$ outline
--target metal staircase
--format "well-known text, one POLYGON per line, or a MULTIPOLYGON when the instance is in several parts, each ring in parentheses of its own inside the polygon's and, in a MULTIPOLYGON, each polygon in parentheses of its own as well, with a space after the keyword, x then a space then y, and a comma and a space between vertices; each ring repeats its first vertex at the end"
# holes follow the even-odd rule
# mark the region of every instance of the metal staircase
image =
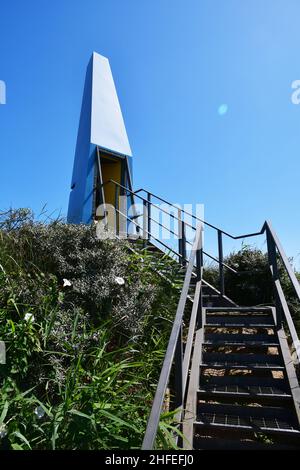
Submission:
POLYGON ((173 261, 169 269, 177 269, 181 285, 180 297, 142 448, 151 450, 154 446, 167 388, 173 391, 172 407, 177 410, 176 419, 180 433, 175 439, 179 448, 188 449, 262 449, 300 448, 300 388, 297 374, 300 356, 300 345, 297 333, 281 283, 280 269, 288 278, 296 300, 300 303, 300 285, 277 237, 270 223, 266 221, 259 232, 238 236, 234 236, 191 214, 187 214, 179 208, 143 189, 134 192, 111 180, 103 184, 111 184, 115 186, 116 232, 119 237, 120 218, 126 221, 126 231, 133 233, 132 250, 145 250, 153 256, 153 269, 168 279, 168 271, 160 269, 159 257, 169 256, 173 261), (225 271, 238 272, 224 262, 223 249, 223 239, 241 240, 262 235, 267 243, 268 261, 274 289, 274 305, 241 307, 225 295, 225 271), (217 233, 217 256, 212 256, 203 249, 203 233, 204 227, 217 233), (205 280, 205 257, 217 263, 219 271, 219 286, 213 286, 205 280), (123 193, 132 200, 140 199, 143 210, 141 214, 135 213, 131 215, 123 208, 119 208, 119 198, 123 193), (178 239, 168 242, 157 235, 154 225, 168 231, 178 239), (154 217, 154 211, 168 217, 170 224, 162 223, 159 216, 154 217), (193 231, 194 237, 192 241, 186 238, 187 230, 193 231), (185 221, 184 215, 189 216, 193 223, 185 221), (157 202, 165 203, 163 209, 157 202))
POLYGON ((188 443, 186 447, 198 449, 227 448, 241 449, 256 448, 287 448, 300 447, 299 409, 299 388, 286 337, 282 328, 278 328, 275 308, 234 309, 210 308, 202 311, 202 326, 197 330, 191 372, 191 376, 187 400, 184 428, 188 443))

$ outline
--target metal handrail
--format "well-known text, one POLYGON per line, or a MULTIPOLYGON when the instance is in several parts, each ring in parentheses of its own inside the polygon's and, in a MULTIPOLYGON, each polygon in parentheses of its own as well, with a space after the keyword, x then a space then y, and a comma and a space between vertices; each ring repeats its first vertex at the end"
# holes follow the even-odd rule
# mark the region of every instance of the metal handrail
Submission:
MULTIPOLYGON (((180 408, 183 404, 183 399, 188 376, 189 355, 192 349, 192 343, 195 324, 195 318, 190 320, 184 360, 182 353, 182 319, 188 291, 193 274, 195 254, 195 244, 197 237, 199 226, 195 227, 183 221, 181 215, 185 214, 190 216, 200 224, 202 231, 203 225, 211 227, 217 231, 218 239, 218 258, 204 252, 201 244, 201 283, 196 285, 199 296, 204 282, 202 278, 203 260, 203 255, 208 256, 219 264, 219 293, 225 299, 224 272, 225 268, 236 274, 240 273, 224 262, 222 237, 225 235, 235 240, 266 234, 269 265, 273 281, 276 304, 276 325, 280 329, 286 326, 296 350, 297 357, 300 363, 300 342, 279 277, 278 259, 279 257, 292 285, 298 301, 300 302, 300 284, 277 236, 270 222, 265 221, 260 231, 242 235, 234 236, 207 222, 183 210, 160 197, 143 189, 134 192, 113 180, 109 180, 102 185, 112 183, 117 187, 122 188, 133 197, 139 198, 143 203, 145 208, 155 207, 173 219, 178 221, 183 232, 183 240, 179 245, 178 253, 152 234, 150 221, 154 222, 179 237, 180 236, 154 219, 148 214, 143 223, 148 220, 148 231, 144 225, 143 232, 181 259, 181 262, 187 263, 186 275, 171 334, 168 347, 155 396, 143 444, 143 449, 152 449, 159 424, 159 422, 165 393, 175 356, 176 370, 176 389, 177 395, 176 402, 180 408), (186 259, 186 244, 191 243, 184 238, 185 226, 193 228, 197 232, 189 260, 186 259), (152 196, 178 210, 180 217, 168 212, 151 201, 152 196), (147 199, 137 194, 142 191, 147 192, 147 199)), ((196 295, 193 307, 194 313, 197 309, 196 305, 199 300, 196 295)), ((140 226, 116 209, 120 213, 138 227, 140 226)), ((198 279, 199 268, 197 264, 197 277, 198 279)))
MULTIPOLYGON (((149 202, 147 199, 142 197, 143 196, 136 195, 136 193, 117 182, 111 179, 103 183, 102 186, 103 186, 109 183, 112 183, 123 189, 132 195, 138 197, 139 199, 145 203, 149 202)), ((166 214, 172 218, 178 221, 182 220, 178 218, 178 217, 155 204, 151 202, 151 206, 152 206, 157 209, 166 214)), ((196 228, 187 222, 185 220, 184 224, 193 230, 196 230, 196 228)), ((171 206, 177 209, 177 210, 181 210, 182 213, 186 213, 185 211, 174 205, 171 206)), ((199 222, 203 223, 205 222, 199 219, 198 220, 199 222)))
MULTIPOLYGON (((278 238, 270 222, 269 221, 265 221, 260 231, 241 235, 235 236, 204 220, 182 209, 182 213, 183 213, 202 223, 235 240, 257 236, 264 234, 268 229, 271 234, 274 241, 277 249, 286 271, 293 286, 300 303, 300 285, 290 264, 288 259, 278 238)), ((143 188, 141 188, 131 193, 135 195, 140 192, 145 192, 155 198, 165 203, 174 208, 178 208, 176 206, 165 199, 143 188)), ((225 263, 209 254, 204 251, 204 254, 217 262, 233 272, 237 273, 237 271, 232 268, 225 263)))
MULTIPOLYGON (((143 231, 147 233, 153 239, 164 246, 166 248, 170 251, 177 256, 180 256, 177 252, 164 243, 160 240, 152 235, 148 230, 144 229, 143 231)), ((117 212, 133 224, 140 228, 139 224, 138 224, 135 222, 128 216, 119 210, 120 209, 115 208, 116 212, 117 212)))
MULTIPOLYGON (((110 183, 112 183, 131 193, 132 195, 136 195, 139 198, 144 202, 148 204, 149 203, 148 199, 139 196, 135 194, 143 189, 134 192, 130 190, 124 186, 111 179, 103 183, 103 185, 110 183)), ((215 261, 232 272, 236 274, 238 272, 222 261, 221 261, 208 253, 203 251, 204 255, 215 261)), ((160 222, 156 220, 149 216, 149 219, 161 227, 167 230, 172 234, 178 237, 180 236, 160 222)), ((165 213, 176 220, 180 221, 180 219, 173 214, 171 214, 158 206, 151 201, 151 206, 156 208, 165 213)), ((179 208, 161 198, 157 197, 157 198, 175 208, 179 209, 179 208)), ((156 241, 160 243, 167 248, 167 245, 162 243, 159 239, 155 238, 152 234, 152 238, 156 241)), ((186 225, 194 230, 196 228, 192 226, 185 221, 184 220, 184 225, 186 225)), ((175 254, 182 257, 180 253, 175 252, 172 248, 169 249, 175 254)), ((192 246, 192 243, 187 240, 186 239, 186 243, 192 246)), ((197 219, 201 223, 205 223, 201 219, 197 219)), ((146 229, 146 234, 151 235, 147 230, 146 229)), ((139 217, 143 217, 143 214, 140 214, 139 217)), ((187 213, 183 210, 182 211, 183 213, 187 213)), ((187 261, 186 257, 184 261, 187 261)), ((135 225, 139 226, 138 224, 135 225)))
MULTIPOLYGON (((216 230, 218 234, 218 246, 219 254, 218 259, 206 252, 202 253, 215 261, 219 264, 219 290, 221 295, 225 296, 224 275, 224 267, 237 275, 239 273, 223 261, 223 253, 222 234, 236 240, 262 235, 266 233, 267 238, 271 238, 273 244, 279 255, 283 265, 287 273, 295 292, 300 303, 300 285, 278 238, 270 222, 265 220, 260 231, 252 233, 234 236, 192 214, 180 209, 181 213, 192 217, 199 222, 216 230)), ((195 228, 186 222, 184 222, 173 214, 171 214, 166 211, 147 199, 137 194, 142 191, 152 196, 174 208, 179 209, 178 207, 163 198, 142 188, 136 191, 131 190, 111 179, 103 183, 103 186, 108 183, 112 183, 120 187, 132 195, 137 197, 142 200, 145 205, 149 204, 170 216, 195 230, 195 228)), ((299 341, 298 337, 294 328, 293 323, 279 279, 276 278, 276 272, 272 270, 272 266, 270 263, 271 272, 274 282, 275 289, 282 309, 286 318, 293 341, 299 341)), ((144 229, 153 239, 162 245, 185 262, 187 257, 181 252, 177 252, 161 241, 153 236, 150 232, 144 229)), ((154 221, 164 228, 162 224, 149 217, 150 220, 154 221)), ((268 246, 269 260, 270 258, 270 249, 272 252, 272 247, 268 246)), ((186 239, 185 243, 191 244, 186 239)), ((172 230, 171 233, 175 234, 172 230)))
POLYGON ((149 221, 150 220, 161 227, 162 228, 166 230, 171 234, 176 236, 177 237, 181 236, 177 233, 173 231, 160 222, 156 220, 151 217, 149 217, 149 221))
MULTIPOLYGON (((262 228, 259 232, 257 232, 235 236, 206 221, 201 219, 193 214, 186 211, 182 209, 182 213, 183 213, 204 224, 216 230, 221 232, 232 239, 239 239, 246 238, 263 234, 264 232, 264 225, 262 228)), ((147 190, 143 188, 141 188, 138 190, 133 192, 134 196, 135 195, 140 192, 145 192, 150 195, 174 208, 178 208, 178 207, 166 200, 147 190)))
MULTIPOLYGON (((179 234, 173 231, 168 227, 167 227, 163 224, 160 222, 156 220, 151 217, 149 217, 149 221, 150 220, 161 227, 162 228, 163 228, 173 235, 177 236, 177 237, 181 236, 179 234)), ((133 216, 131 216, 130 219, 143 217, 143 213, 133 216)), ((190 244, 191 243, 187 241, 187 243, 188 243, 190 244)))
POLYGON ((208 257, 216 262, 221 264, 229 270, 235 274, 236 274, 240 273, 226 263, 222 262, 221 262, 216 258, 203 250, 203 255, 204 255, 208 257))
MULTIPOLYGON (((189 362, 188 358, 183 359, 182 350, 182 335, 183 317, 189 289, 191 281, 195 258, 197 259, 197 254, 202 248, 202 223, 197 226, 194 243, 188 263, 183 287, 181 293, 174 321, 159 380, 145 434, 142 446, 142 450, 148 450, 153 448, 159 424, 166 391, 169 381, 174 359, 177 367, 176 374, 176 378, 179 384, 179 388, 176 399, 178 407, 182 407, 184 398, 187 381, 187 373, 183 378, 183 363, 189 362)), ((198 265, 199 275, 200 277, 201 266, 198 265)), ((194 339, 191 333, 190 342, 194 339)), ((191 356, 191 348, 188 348, 189 353, 191 356)))
MULTIPOLYGON (((262 234, 265 228, 263 226, 260 232, 242 235, 235 237, 222 230, 217 227, 178 207, 166 200, 142 188, 136 191, 130 189, 112 179, 110 179, 101 184, 102 187, 108 184, 114 184, 116 188, 121 188, 132 197, 136 197, 142 201, 144 207, 153 207, 166 214, 171 218, 182 224, 182 230, 185 234, 185 226, 195 230, 195 227, 182 219, 155 204, 151 200, 151 195, 164 203, 165 203, 184 214, 191 216, 198 222, 217 230, 218 238, 218 250, 219 254, 218 259, 205 251, 204 255, 217 262, 219 266, 219 291, 221 296, 225 296, 224 268, 236 274, 238 272, 225 263, 223 257, 223 245, 222 236, 226 235, 233 239, 239 239, 262 234), (147 192, 147 199, 137 194, 142 191, 147 192)), ((152 218, 148 212, 148 228, 151 221, 168 230, 169 232, 178 237, 179 245, 179 250, 177 252, 167 245, 162 242, 151 234, 149 230, 143 230, 154 240, 161 244, 168 249, 174 254, 180 258, 182 263, 186 263, 186 245, 192 245, 192 243, 184 237, 183 240, 180 240, 180 235, 166 227, 161 223, 152 218)), ((137 224, 134 224, 139 228, 141 227, 137 224)))
POLYGON ((276 299, 276 308, 277 324, 280 328, 282 325, 282 320, 281 313, 283 312, 284 316, 295 350, 299 362, 300 364, 300 344, 298 335, 290 311, 279 277, 277 258, 277 254, 278 254, 288 275, 295 292, 297 298, 300 304, 300 284, 292 268, 280 242, 270 222, 266 220, 265 227, 267 237, 268 249, 269 265, 274 284, 275 295, 276 299))
POLYGON ((270 221, 266 221, 265 224, 266 227, 270 233, 272 237, 277 248, 278 254, 279 254, 284 266, 287 273, 294 288, 294 289, 300 303, 300 284, 295 274, 281 244, 277 235, 274 230, 270 221))
MULTIPOLYGON (((151 197, 154 197, 173 208, 180 211, 180 215, 184 214, 190 216, 199 223, 201 223, 217 231, 218 239, 218 259, 207 253, 204 254, 217 262, 219 266, 219 291, 221 296, 225 297, 225 291, 224 268, 236 273, 234 269, 224 263, 223 254, 223 235, 224 235, 236 240, 255 236, 263 234, 265 230, 265 223, 259 232, 234 236, 188 212, 178 207, 166 200, 142 188, 136 191, 132 191, 114 180, 110 179, 102 184, 105 185, 111 183, 115 184, 115 186, 121 188, 133 197, 139 198, 143 203, 145 207, 153 207, 177 221, 181 224, 182 230, 185 234, 185 228, 188 227, 195 230, 195 227, 187 222, 155 204, 151 201, 151 197), (142 191, 147 193, 147 199, 137 194, 142 191)), ((186 245, 190 243, 184 236, 182 240, 178 236, 179 242, 179 251, 178 255, 184 264, 186 259, 186 245)), ((148 226, 153 219, 148 214, 148 226)))
MULTIPOLYGON (((158 199, 172 207, 176 209, 180 209, 182 213, 187 215, 193 218, 199 222, 214 229, 219 232, 227 236, 232 239, 236 240, 246 238, 262 235, 265 231, 265 222, 260 231, 247 234, 243 234, 241 235, 235 236, 204 220, 180 208, 160 197, 142 188, 136 191, 133 191, 129 189, 117 182, 112 179, 110 179, 106 181, 100 186, 103 186, 109 183, 112 183, 116 185, 130 193, 131 195, 136 196, 144 202, 148 203, 149 201, 141 196, 137 195, 137 193, 143 191, 158 199)), ((156 208, 165 213, 176 220, 181 220, 173 214, 169 213, 155 204, 151 203, 152 206, 156 208)), ((195 227, 186 222, 183 222, 190 228, 191 228, 195 231, 195 227)))

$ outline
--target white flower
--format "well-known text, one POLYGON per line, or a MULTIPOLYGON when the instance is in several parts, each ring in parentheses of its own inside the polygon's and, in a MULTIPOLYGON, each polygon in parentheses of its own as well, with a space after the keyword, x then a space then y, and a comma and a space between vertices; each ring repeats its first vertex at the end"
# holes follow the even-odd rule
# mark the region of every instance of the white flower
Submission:
POLYGON ((37 406, 39 407, 35 408, 34 412, 39 419, 40 419, 45 415, 45 411, 43 407, 41 406, 37 406))
POLYGON ((26 319, 24 320, 28 322, 30 321, 34 322, 35 320, 35 318, 33 314, 31 313, 26 313, 24 319, 26 319))
POLYGON ((115 283, 121 286, 125 284, 125 280, 121 277, 116 277, 115 279, 115 283))
POLYGON ((63 279, 63 287, 70 287, 72 285, 70 281, 66 279, 63 279))
POLYGON ((0 427, 0 439, 2 439, 6 437, 7 433, 7 429, 5 425, 6 424, 1 424, 0 427))

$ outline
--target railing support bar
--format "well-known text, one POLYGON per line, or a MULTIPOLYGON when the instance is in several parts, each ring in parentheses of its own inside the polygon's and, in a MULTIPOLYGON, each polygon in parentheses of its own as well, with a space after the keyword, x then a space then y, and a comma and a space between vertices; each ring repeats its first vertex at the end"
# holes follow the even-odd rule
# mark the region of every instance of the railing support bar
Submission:
POLYGON ((148 241, 150 241, 151 237, 151 195, 148 191, 147 196, 147 223, 148 237, 148 241))
POLYGON ((184 266, 186 266, 186 240, 185 227, 185 223, 182 218, 182 211, 179 207, 178 212, 178 248, 180 257, 179 262, 184 266))
POLYGON ((280 299, 278 291, 276 288, 276 286, 279 280, 278 271, 277 257, 276 252, 276 246, 273 237, 272 237, 268 227, 266 229, 266 233, 268 253, 268 259, 271 270, 274 285, 273 286, 273 292, 275 297, 276 313, 276 322, 277 328, 281 328, 282 322, 282 308, 280 299))
POLYGON ((119 234, 119 221, 120 217, 119 212, 119 199, 120 189, 116 184, 115 189, 115 218, 116 222, 115 227, 117 237, 119 234))
POLYGON ((220 230, 218 230, 218 250, 219 270, 219 286, 221 295, 224 296, 225 292, 224 273, 223 253, 223 248, 222 231, 220 230))
POLYGON ((148 226, 149 222, 148 215, 148 204, 146 200, 144 200, 143 203, 143 245, 146 246, 149 239, 149 231, 148 226))

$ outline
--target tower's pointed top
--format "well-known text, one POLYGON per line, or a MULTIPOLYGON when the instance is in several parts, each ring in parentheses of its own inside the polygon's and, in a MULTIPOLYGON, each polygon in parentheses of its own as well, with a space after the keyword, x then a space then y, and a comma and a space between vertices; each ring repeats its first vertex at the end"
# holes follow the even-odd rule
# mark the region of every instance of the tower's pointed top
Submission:
POLYGON ((132 156, 119 102, 115 86, 108 59, 100 54, 93 52, 92 57, 92 92, 91 101, 92 105, 91 114, 91 143, 112 151, 128 156, 132 156))

